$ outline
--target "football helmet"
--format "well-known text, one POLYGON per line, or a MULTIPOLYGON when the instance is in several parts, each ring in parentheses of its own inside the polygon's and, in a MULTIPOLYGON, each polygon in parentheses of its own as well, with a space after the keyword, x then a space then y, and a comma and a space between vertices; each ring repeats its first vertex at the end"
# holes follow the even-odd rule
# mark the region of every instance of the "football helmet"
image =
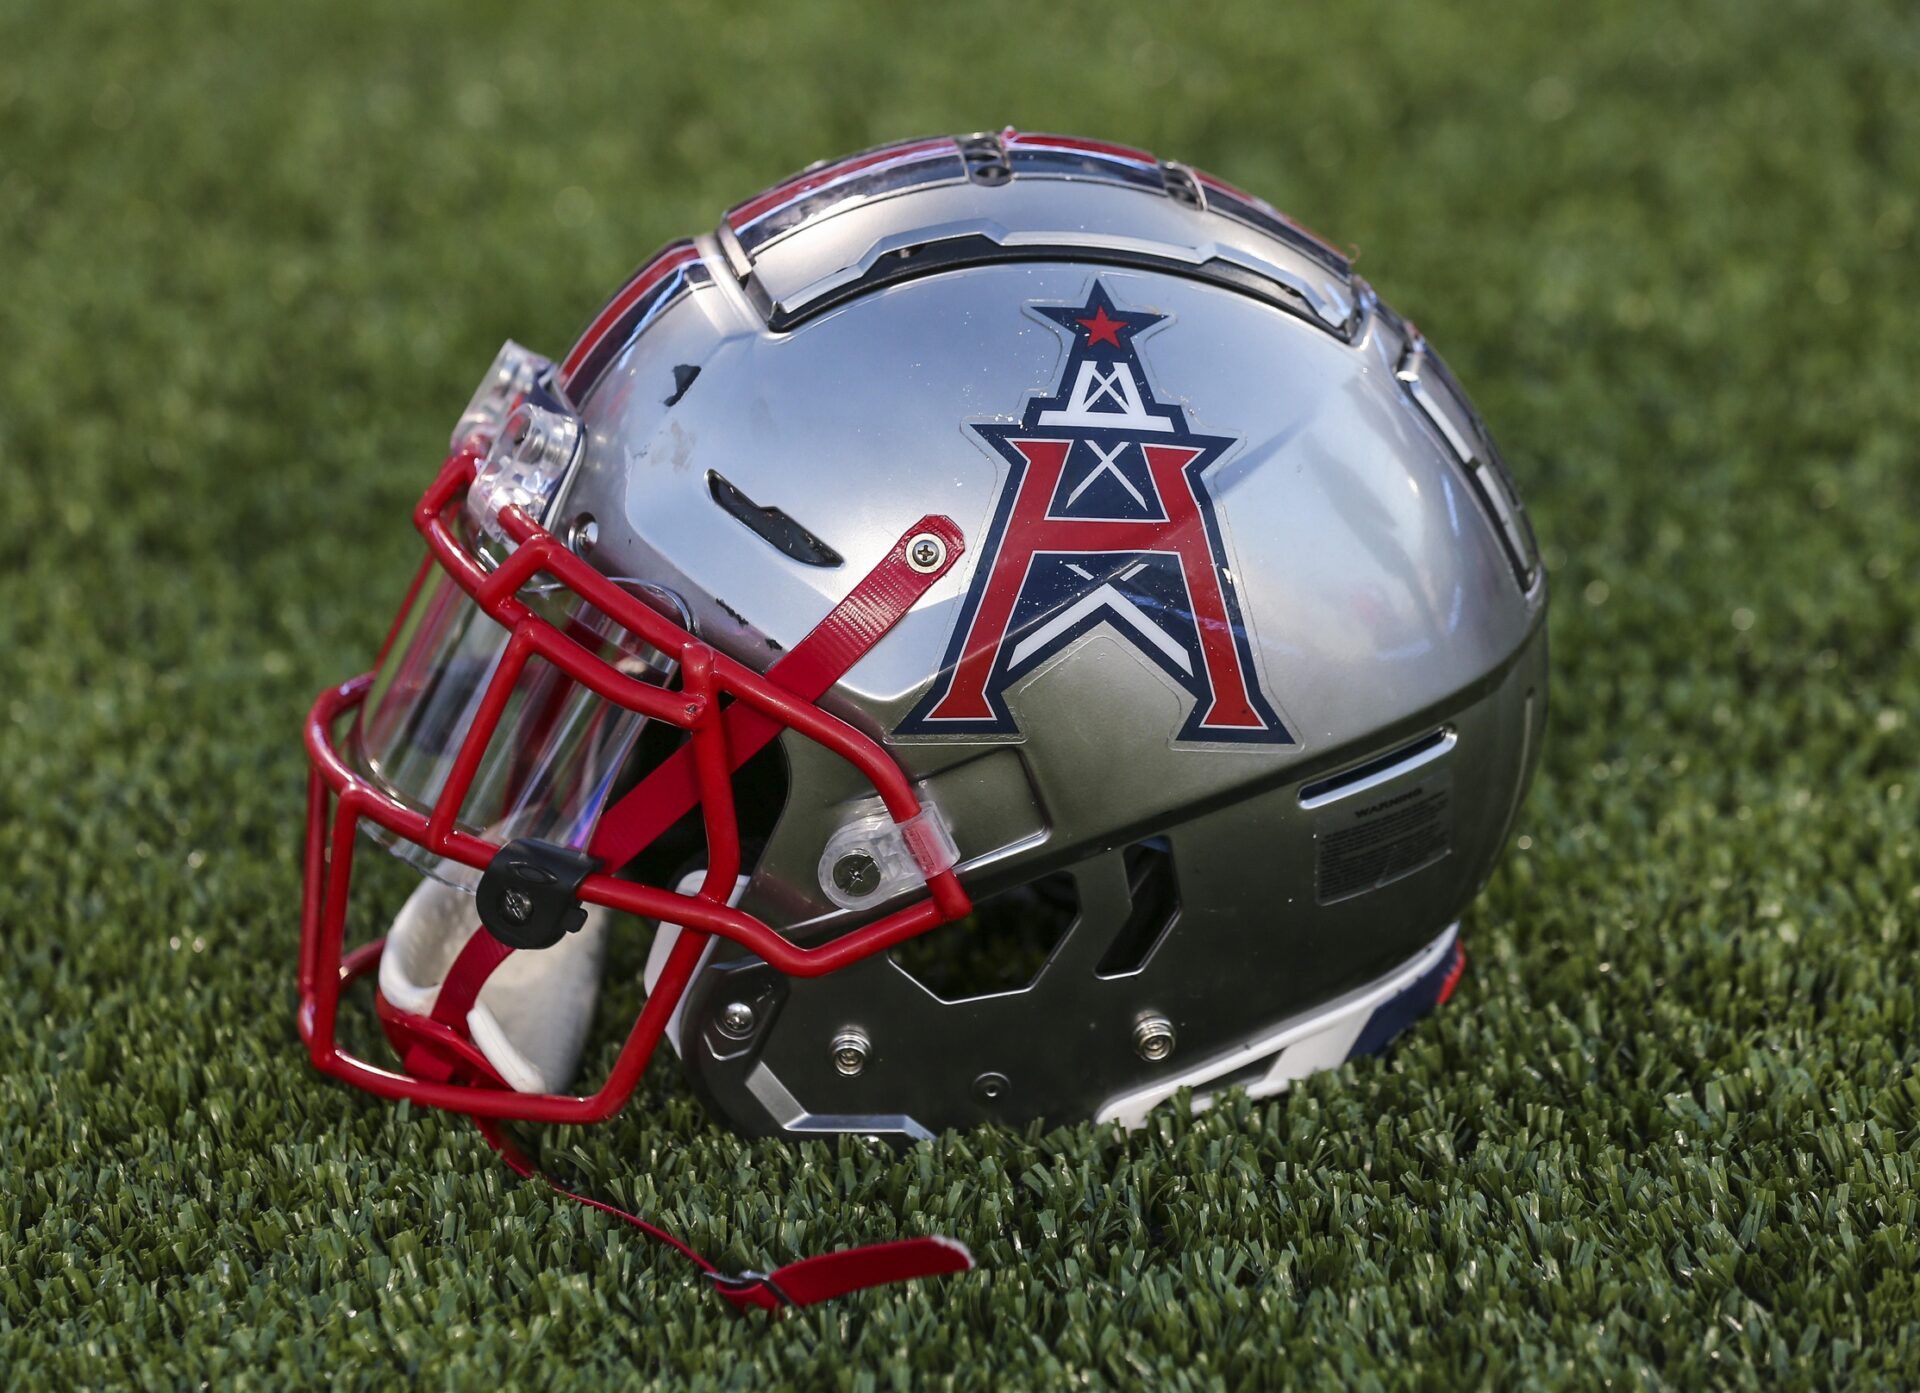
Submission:
POLYGON ((1384 1043, 1451 992, 1463 963, 1457 923, 1501 852, 1537 760, 1546 707, 1545 579, 1522 503, 1488 432, 1438 355, 1322 238, 1211 174, 1111 143, 1010 131, 897 144, 806 170, 647 261, 557 362, 508 343, 453 431, 450 454, 413 515, 429 551, 372 671, 322 694, 313 710, 299 1027, 319 1068, 377 1093, 491 1118, 594 1122, 621 1108, 663 1038, 714 1115, 747 1134, 926 1136, 983 1122, 1138 1122, 1178 1090, 1264 1093, 1384 1043), (644 1004, 594 1091, 573 1092, 612 938, 649 932, 644 1004), (421 873, 405 900, 349 915, 362 832, 421 873), (366 976, 398 1064, 350 1052, 336 1025, 343 991, 366 976), (349 921, 391 926, 349 949, 349 921))

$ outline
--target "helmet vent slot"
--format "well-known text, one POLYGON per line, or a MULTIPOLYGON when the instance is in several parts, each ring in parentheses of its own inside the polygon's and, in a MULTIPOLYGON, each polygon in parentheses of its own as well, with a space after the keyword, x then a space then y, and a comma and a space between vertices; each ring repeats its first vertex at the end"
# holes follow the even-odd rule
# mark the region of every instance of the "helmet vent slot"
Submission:
POLYGON ((937 999, 950 1004, 1023 991, 1033 985, 1079 915, 1078 895, 1071 873, 1056 872, 976 900, 973 913, 964 920, 909 939, 891 951, 891 961, 937 999))
POLYGON ((1170 842, 1164 837, 1157 837, 1128 846, 1122 854, 1131 902, 1130 914, 1095 967, 1095 975, 1104 978, 1127 976, 1140 970, 1170 931, 1179 914, 1179 897, 1170 842))
POLYGON ((1539 573, 1538 546, 1507 470, 1484 425, 1445 364, 1416 334, 1410 337, 1395 375, 1457 460, 1479 508, 1490 523, 1523 594, 1531 591, 1539 573))
POLYGON ((1533 556, 1533 544, 1522 513, 1518 511, 1513 492, 1506 482, 1495 470, 1470 463, 1466 468, 1466 479, 1480 509, 1494 525, 1495 534, 1523 593, 1531 589, 1537 574, 1537 563, 1533 556))
POLYGON ((879 288, 968 267, 992 264, 1065 262, 1084 267, 1112 266, 1150 270, 1225 287, 1302 318, 1349 342, 1359 319, 1336 322, 1320 312, 1299 288, 1217 255, 1199 263, 1130 248, 1016 241, 1005 245, 979 233, 945 234, 933 232, 927 241, 907 244, 873 260, 864 270, 794 302, 770 302, 762 307, 770 330, 784 334, 833 308, 879 288))
POLYGON ((827 568, 838 567, 844 563, 842 555, 778 507, 758 504, 743 491, 715 471, 708 471, 709 492, 719 506, 785 555, 806 565, 827 568))
POLYGON ((1299 793, 1300 807, 1307 809, 1320 807, 1353 793, 1377 787, 1428 763, 1449 751, 1457 740, 1456 732, 1447 726, 1429 732, 1406 744, 1339 773, 1302 786, 1299 793))

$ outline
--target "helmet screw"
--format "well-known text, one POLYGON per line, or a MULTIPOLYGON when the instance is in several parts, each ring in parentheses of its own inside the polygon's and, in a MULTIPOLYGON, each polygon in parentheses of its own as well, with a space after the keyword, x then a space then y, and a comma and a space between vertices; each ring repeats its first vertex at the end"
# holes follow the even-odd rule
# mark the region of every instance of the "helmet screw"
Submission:
POLYGON ((508 889, 503 896, 503 907, 507 914, 517 923, 525 923, 531 915, 533 904, 531 897, 523 891, 516 889, 508 889))
POLYGON ((922 532, 912 537, 907 545, 907 559, 912 569, 923 574, 937 570, 946 561, 947 551, 945 542, 935 534, 922 532))
POLYGON ((972 1083, 972 1095, 976 1101, 982 1104, 992 1104, 1005 1097, 1010 1089, 1010 1083, 1006 1075, 993 1071, 981 1073, 972 1083))
POLYGON ((599 531, 596 518, 590 513, 583 513, 574 519, 569 532, 568 547, 577 554, 583 555, 592 550, 599 540, 599 531))
POLYGON ((1133 1039, 1135 1050, 1142 1059, 1149 1062, 1159 1062, 1169 1057, 1173 1050, 1175 1042, 1175 1032, 1172 1024, 1166 1017, 1156 1014, 1149 1014, 1141 1017, 1134 1026, 1133 1039))
POLYGON ((866 1033, 857 1027, 845 1027, 831 1041, 830 1053, 833 1065, 838 1073, 846 1077, 857 1077, 865 1068, 870 1048, 866 1033))
POLYGON ((755 1022, 755 1015, 751 1006, 744 1002, 735 1002, 727 1003, 720 1013, 719 1022, 721 1030, 728 1035, 738 1038, 747 1036, 753 1029, 755 1022))
POLYGON ((844 855, 834 864, 832 875, 835 886, 850 897, 865 897, 878 889, 881 878, 880 870, 873 856, 866 851, 856 850, 844 855))

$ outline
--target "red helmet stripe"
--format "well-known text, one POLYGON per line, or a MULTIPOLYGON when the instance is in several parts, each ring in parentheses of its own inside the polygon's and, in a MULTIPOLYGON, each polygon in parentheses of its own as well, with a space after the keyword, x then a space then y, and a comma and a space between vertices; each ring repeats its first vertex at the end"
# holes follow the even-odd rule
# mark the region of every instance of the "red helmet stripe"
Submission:
POLYGON ((564 362, 561 369, 562 385, 570 387, 575 374, 641 299, 673 272, 699 259, 699 251, 689 242, 681 241, 669 245, 643 266, 592 321, 564 362))

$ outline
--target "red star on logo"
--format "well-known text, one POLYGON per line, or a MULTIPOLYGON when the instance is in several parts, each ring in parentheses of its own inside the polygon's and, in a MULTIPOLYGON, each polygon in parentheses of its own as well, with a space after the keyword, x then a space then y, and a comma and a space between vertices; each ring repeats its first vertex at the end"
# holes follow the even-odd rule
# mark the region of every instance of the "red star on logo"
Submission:
POLYGON ((1094 317, 1077 319, 1077 323, 1085 327, 1088 332, 1088 347, 1105 342, 1119 348, 1120 344, 1119 334, 1126 327, 1123 321, 1109 317, 1104 306, 1099 306, 1094 317))

